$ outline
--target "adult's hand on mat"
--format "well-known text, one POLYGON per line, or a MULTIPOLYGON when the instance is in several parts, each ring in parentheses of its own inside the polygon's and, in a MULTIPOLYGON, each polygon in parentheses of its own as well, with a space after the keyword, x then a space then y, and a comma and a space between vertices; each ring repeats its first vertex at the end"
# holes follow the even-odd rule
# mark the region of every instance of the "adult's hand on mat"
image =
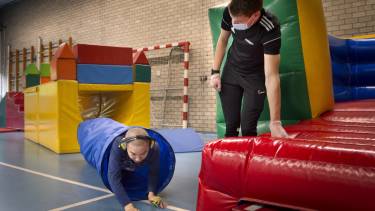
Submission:
POLYGON ((215 90, 220 92, 221 90, 221 83, 220 74, 213 74, 212 76, 211 74, 210 83, 211 85, 215 90))
POLYGON ((289 136, 288 134, 282 126, 281 121, 271 121, 269 127, 271 132, 271 136, 273 137, 282 138, 288 138, 289 136))
POLYGON ((157 196, 155 196, 151 191, 148 196, 148 199, 153 206, 155 207, 162 208, 166 208, 167 206, 166 202, 163 201, 161 197, 157 196))
POLYGON ((124 208, 125 211, 141 211, 135 207, 134 206, 132 203, 128 203, 130 204, 127 204, 124 208))

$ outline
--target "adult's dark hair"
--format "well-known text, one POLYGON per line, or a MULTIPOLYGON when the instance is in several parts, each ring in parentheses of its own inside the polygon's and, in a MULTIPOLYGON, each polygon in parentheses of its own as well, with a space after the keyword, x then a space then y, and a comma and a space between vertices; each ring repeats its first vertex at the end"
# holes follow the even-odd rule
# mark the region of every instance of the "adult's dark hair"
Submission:
POLYGON ((243 15, 250 16, 255 12, 259 10, 263 7, 263 0, 231 0, 231 1, 228 6, 228 8, 232 16, 238 16, 243 15))

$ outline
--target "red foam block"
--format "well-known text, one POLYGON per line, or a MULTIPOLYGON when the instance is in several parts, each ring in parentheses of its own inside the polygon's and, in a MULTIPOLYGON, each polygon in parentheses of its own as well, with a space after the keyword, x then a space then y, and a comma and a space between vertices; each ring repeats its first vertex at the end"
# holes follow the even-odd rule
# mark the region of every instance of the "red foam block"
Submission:
POLYGON ((78 64, 87 64, 120 65, 133 65, 132 48, 122 47, 105 46, 93 45, 82 44, 78 44, 73 47, 73 53, 76 59, 78 64))
POLYGON ((147 58, 144 52, 142 51, 138 51, 135 53, 133 53, 133 64, 140 64, 149 65, 149 63, 147 58))

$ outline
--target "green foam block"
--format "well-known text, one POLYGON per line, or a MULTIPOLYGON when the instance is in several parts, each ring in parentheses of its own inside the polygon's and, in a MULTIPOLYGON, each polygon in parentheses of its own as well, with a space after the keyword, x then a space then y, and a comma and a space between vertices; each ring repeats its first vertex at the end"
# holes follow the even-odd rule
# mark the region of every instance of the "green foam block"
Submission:
POLYGON ((50 75, 50 64, 46 63, 42 63, 41 65, 40 63, 40 73, 41 77, 49 77, 50 75))
POLYGON ((143 65, 137 64, 133 66, 134 70, 134 82, 151 82, 151 66, 147 65, 143 65))
POLYGON ((40 73, 37 67, 34 63, 27 65, 25 72, 25 75, 39 75, 40 73))
POLYGON ((34 75, 34 74, 32 75, 26 75, 26 85, 27 89, 29 87, 36 86, 40 84, 40 77, 39 73, 38 75, 34 75))

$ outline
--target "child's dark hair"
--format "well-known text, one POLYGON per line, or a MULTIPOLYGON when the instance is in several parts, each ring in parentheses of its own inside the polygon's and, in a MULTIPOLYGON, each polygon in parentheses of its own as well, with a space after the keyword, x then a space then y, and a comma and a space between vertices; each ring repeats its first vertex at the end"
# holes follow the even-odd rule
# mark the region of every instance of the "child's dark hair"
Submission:
POLYGON ((255 12, 261 9, 263 5, 263 0, 231 0, 231 1, 228 6, 228 8, 232 16, 236 16, 243 15, 250 16, 255 12))

